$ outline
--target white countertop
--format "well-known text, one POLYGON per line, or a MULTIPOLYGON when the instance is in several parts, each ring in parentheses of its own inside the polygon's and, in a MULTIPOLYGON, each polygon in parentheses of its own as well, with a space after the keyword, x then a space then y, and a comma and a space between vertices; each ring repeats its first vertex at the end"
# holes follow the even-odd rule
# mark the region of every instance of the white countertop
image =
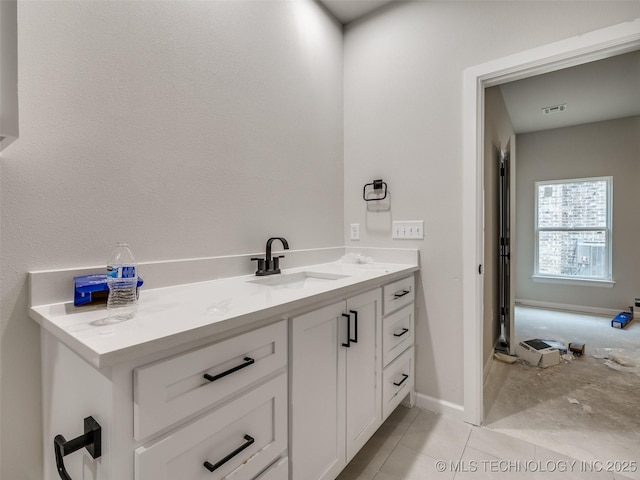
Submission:
POLYGON ((74 307, 72 302, 66 302, 31 306, 30 316, 48 331, 95 367, 103 368, 247 325, 342 295, 350 295, 360 290, 390 282, 418 270, 418 265, 385 263, 353 264, 334 262, 283 270, 282 275, 305 271, 346 275, 347 277, 318 283, 304 288, 293 288, 285 286, 267 286, 254 283, 255 279, 272 277, 240 276, 176 286, 152 289, 141 289, 137 313, 133 319, 112 325, 101 324, 106 318, 106 307, 74 307))

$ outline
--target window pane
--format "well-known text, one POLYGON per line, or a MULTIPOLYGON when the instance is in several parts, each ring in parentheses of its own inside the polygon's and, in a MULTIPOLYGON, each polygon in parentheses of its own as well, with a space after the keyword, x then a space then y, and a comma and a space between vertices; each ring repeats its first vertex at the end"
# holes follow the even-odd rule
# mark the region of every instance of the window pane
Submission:
POLYGON ((595 180, 587 181, 538 185, 538 227, 569 227, 573 228, 588 227, 607 227, 607 180, 595 180))
POLYGON ((606 231, 599 231, 579 232, 551 231, 539 232, 538 259, 538 273, 544 275, 570 276, 588 278, 608 279, 608 256, 606 246, 606 231))

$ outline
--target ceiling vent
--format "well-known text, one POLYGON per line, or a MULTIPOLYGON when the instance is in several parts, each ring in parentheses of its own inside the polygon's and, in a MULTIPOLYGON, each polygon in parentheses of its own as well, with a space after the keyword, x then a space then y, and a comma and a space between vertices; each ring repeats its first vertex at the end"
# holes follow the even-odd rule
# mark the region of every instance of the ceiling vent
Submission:
POLYGON ((541 110, 544 115, 548 115, 562 112, 566 111, 567 107, 567 106, 566 102, 565 104, 543 107, 541 110))

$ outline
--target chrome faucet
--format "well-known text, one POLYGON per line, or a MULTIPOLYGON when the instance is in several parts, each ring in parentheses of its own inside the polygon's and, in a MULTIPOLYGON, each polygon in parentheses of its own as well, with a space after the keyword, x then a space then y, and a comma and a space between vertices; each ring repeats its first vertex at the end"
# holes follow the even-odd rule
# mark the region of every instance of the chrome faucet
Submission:
POLYGON ((271 250, 272 244, 274 240, 280 240, 285 250, 290 248, 287 241, 284 237, 273 237, 268 239, 266 246, 266 253, 265 258, 251 258, 252 261, 258 261, 258 268, 256 272, 256 276, 263 276, 282 273, 279 267, 279 259, 284 257, 284 255, 280 255, 272 257, 271 250))

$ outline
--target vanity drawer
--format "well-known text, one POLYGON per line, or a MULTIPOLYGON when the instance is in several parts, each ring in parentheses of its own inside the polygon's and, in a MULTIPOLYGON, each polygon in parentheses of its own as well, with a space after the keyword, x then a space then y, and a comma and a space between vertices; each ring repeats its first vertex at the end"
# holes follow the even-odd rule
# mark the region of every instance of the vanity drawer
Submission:
POLYGON ((386 317, 382 321, 382 332, 383 338, 382 342, 383 354, 383 366, 385 366, 406 349, 414 343, 414 305, 412 304, 386 317))
POLYGON ((288 457, 280 459, 272 465, 264 472, 254 480, 288 480, 288 457))
POLYGON ((396 310, 413 302, 414 300, 414 275, 394 282, 383 287, 383 315, 386 315, 396 310))
POLYGON ((283 321, 195 350, 148 365, 134 369, 134 438, 141 441, 157 432, 201 411, 261 379, 270 373, 286 365, 287 353, 287 337, 286 322, 283 321))
POLYGON ((412 389, 414 384, 414 349, 411 347, 398 357, 388 366, 383 371, 382 391, 383 397, 383 418, 386 419, 412 389))
POLYGON ((219 480, 227 477, 236 480, 252 480, 268 468, 287 448, 287 377, 284 373, 183 427, 135 450, 135 480, 219 480))

